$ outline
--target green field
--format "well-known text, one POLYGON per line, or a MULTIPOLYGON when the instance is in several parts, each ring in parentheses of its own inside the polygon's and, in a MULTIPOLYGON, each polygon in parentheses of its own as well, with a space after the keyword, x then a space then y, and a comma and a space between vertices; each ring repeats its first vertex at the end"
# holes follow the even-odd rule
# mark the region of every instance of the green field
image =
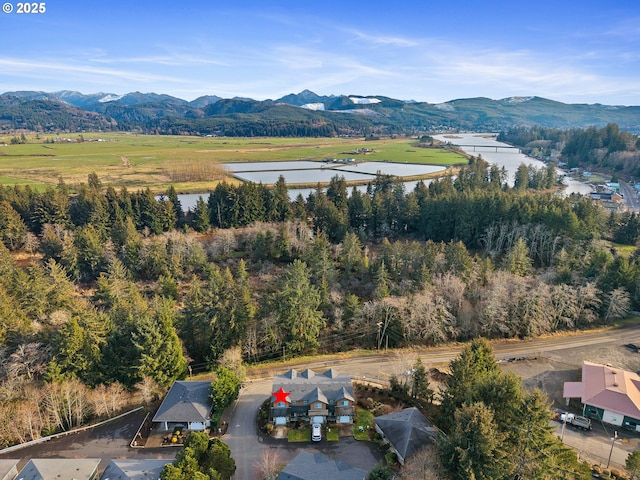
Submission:
POLYGON ((345 158, 353 157, 358 160, 432 164, 448 166, 467 162, 465 158, 455 153, 440 149, 415 147, 409 138, 366 141, 362 139, 322 138, 218 138, 148 135, 121 133, 84 133, 79 134, 27 136, 27 144, 10 144, 10 136, 0 137, 0 184, 9 185, 27 183, 42 188, 47 185, 56 185, 60 176, 70 186, 85 182, 89 173, 95 172, 105 186, 136 188, 150 187, 159 192, 173 184, 179 192, 201 192, 213 188, 217 182, 225 177, 225 172, 216 166, 221 163, 298 160, 302 159, 345 158), (373 152, 365 154, 352 153, 359 148, 367 148, 373 152), (57 143, 44 143, 55 138, 57 143))

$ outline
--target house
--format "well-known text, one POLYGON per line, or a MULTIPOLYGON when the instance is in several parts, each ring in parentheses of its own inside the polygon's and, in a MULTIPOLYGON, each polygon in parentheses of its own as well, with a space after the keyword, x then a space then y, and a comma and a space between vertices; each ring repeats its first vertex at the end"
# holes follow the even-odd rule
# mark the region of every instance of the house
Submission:
POLYGON ((293 421, 308 421, 312 423, 334 422, 344 424, 352 423, 355 403, 353 385, 349 375, 339 373, 334 369, 330 369, 321 374, 308 369, 301 372, 291 369, 285 373, 274 377, 271 401, 271 422, 277 425, 285 425, 293 421))
POLYGON ((11 480, 15 478, 18 472, 17 467, 19 460, 9 459, 4 460, 0 460, 0 480, 11 480))
POLYGON ((203 381, 175 381, 152 420, 155 427, 161 430, 170 431, 177 427, 181 427, 193 431, 202 431, 210 427, 211 412, 213 405, 210 396, 212 383, 203 381))
POLYGON ((85 480, 94 480, 98 478, 98 469, 101 459, 97 458, 69 459, 57 459, 47 458, 45 459, 31 459, 19 473, 16 478, 20 480, 58 480, 62 479, 85 480))
POLYGON ((583 405, 583 415, 588 417, 631 430, 640 432, 640 377, 635 373, 616 368, 609 365, 605 365, 584 361, 582 369, 582 382, 564 382, 563 396, 568 400, 572 398, 579 398, 583 405))
POLYGON ((313 454, 302 450, 280 473, 276 479, 281 480, 365 480, 367 473, 366 471, 352 466, 350 464, 340 461, 333 461, 323 454, 313 454))
POLYGON ((381 435, 384 440, 390 444, 390 448, 397 456, 399 462, 404 465, 406 459, 418 452, 421 448, 431 442, 435 442, 437 436, 437 432, 431 424, 417 408, 413 407, 374 418, 376 431, 381 435))
POLYGON ((159 480, 162 471, 165 465, 173 461, 169 459, 144 459, 138 460, 120 459, 116 459, 110 461, 100 478, 103 480, 159 480))

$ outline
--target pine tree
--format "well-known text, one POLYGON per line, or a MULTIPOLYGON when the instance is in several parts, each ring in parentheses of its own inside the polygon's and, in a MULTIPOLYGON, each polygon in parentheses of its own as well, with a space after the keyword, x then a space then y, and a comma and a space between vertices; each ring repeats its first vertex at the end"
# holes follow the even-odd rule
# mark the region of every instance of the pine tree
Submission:
POLYGON ((325 321, 319 308, 321 301, 320 293, 317 288, 310 283, 308 266, 299 260, 295 260, 289 267, 280 286, 279 290, 273 298, 273 310, 285 335, 284 341, 288 352, 298 353, 315 349, 319 344, 318 337, 325 321))

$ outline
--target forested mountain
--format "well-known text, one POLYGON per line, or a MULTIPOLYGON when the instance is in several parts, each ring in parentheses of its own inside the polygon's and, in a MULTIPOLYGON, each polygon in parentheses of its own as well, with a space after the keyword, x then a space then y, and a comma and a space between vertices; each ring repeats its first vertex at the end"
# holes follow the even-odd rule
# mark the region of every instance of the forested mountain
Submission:
POLYGON ((86 95, 70 91, 53 92, 8 92, 0 95, 0 130, 26 129, 36 131, 113 130, 171 134, 204 134, 234 136, 320 136, 410 133, 451 130, 501 131, 517 126, 540 126, 550 128, 572 128, 603 127, 609 123, 615 123, 625 130, 640 133, 640 107, 568 104, 536 97, 515 97, 499 100, 484 98, 460 99, 438 104, 398 100, 386 97, 353 95, 321 96, 307 90, 275 100, 256 101, 246 98, 222 99, 216 96, 203 96, 191 102, 167 95, 135 92, 123 95, 104 93, 86 95))

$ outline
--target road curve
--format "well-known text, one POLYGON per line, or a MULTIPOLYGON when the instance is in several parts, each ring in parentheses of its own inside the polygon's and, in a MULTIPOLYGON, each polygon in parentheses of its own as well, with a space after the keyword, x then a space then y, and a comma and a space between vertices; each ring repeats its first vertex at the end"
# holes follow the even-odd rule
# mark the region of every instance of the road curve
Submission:
MULTIPOLYGON (((270 396, 272 376, 289 368, 309 368, 317 370, 334 367, 355 377, 360 377, 370 381, 386 382, 391 375, 398 375, 409 369, 419 355, 426 366, 433 366, 447 364, 461 352, 463 345, 452 345, 443 347, 424 348, 392 351, 344 358, 345 354, 329 355, 310 361, 272 364, 268 367, 255 367, 250 370, 251 381, 246 382, 231 413, 228 431, 224 438, 230 448, 237 465, 235 480, 250 480, 254 478, 254 465, 266 448, 257 432, 255 420, 259 406, 270 396)), ((497 360, 513 357, 540 357, 549 352, 573 348, 602 345, 612 343, 640 343, 640 325, 629 327, 582 332, 524 340, 511 340, 492 343, 497 360)))

